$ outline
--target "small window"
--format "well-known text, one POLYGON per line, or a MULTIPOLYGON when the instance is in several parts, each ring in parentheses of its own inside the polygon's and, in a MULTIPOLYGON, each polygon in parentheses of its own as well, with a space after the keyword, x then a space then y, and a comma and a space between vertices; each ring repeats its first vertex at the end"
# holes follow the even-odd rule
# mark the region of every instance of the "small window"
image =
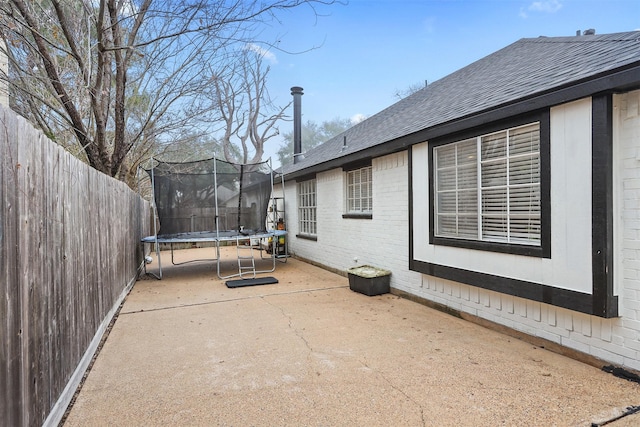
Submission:
POLYGON ((347 214, 371 214, 373 206, 372 205, 372 166, 362 168, 353 170, 347 172, 346 205, 346 210, 347 214))
POLYGON ((316 179, 312 179, 303 182, 299 182, 297 186, 298 196, 298 211, 299 233, 302 235, 313 236, 317 236, 316 197, 316 179))
POLYGON ((438 237, 535 246, 541 246, 540 133, 540 123, 526 125, 434 147, 435 209, 434 235, 438 237))

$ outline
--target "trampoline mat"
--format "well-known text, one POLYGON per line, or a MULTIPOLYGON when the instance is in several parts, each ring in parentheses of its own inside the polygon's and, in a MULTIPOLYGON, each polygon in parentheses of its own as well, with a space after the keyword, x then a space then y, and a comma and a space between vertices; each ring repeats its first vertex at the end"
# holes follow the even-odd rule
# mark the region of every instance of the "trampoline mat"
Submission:
MULTIPOLYGON (((184 243, 199 242, 232 241, 238 238, 242 239, 251 238, 264 238, 287 233, 282 230, 257 231, 255 230, 244 230, 240 232, 233 230, 228 231, 205 231, 184 233, 164 234, 157 236, 157 243, 184 243)), ((156 236, 148 236, 140 240, 145 243, 156 243, 156 236)))

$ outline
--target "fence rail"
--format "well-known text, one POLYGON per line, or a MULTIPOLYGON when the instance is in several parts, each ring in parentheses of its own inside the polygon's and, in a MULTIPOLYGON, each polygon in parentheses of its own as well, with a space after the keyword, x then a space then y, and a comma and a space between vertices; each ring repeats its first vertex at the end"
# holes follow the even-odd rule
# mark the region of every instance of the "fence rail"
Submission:
POLYGON ((42 425, 47 422, 55 423, 50 414, 65 407, 65 394, 74 388, 72 382, 91 353, 114 312, 135 280, 143 256, 138 244, 140 237, 148 234, 149 205, 123 183, 98 172, 72 156, 10 110, 0 108, 0 417, 3 425, 20 426, 42 425))

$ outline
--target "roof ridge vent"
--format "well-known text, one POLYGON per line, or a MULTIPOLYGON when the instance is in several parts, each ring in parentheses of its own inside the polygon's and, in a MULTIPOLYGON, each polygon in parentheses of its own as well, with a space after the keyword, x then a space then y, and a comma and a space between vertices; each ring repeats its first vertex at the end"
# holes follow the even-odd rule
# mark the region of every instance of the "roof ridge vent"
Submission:
POLYGON ((584 30, 582 34, 585 35, 594 35, 596 34, 596 30, 594 29, 586 29, 588 30, 584 30))

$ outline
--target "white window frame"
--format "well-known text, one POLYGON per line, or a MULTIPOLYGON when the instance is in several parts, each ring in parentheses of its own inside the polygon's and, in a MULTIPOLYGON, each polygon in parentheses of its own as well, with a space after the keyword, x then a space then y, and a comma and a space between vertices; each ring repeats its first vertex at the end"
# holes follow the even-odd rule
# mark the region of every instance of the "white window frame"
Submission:
POLYGON ((305 236, 317 236, 317 183, 315 178, 310 180, 302 181, 297 183, 298 209, 298 218, 299 234, 305 236))
POLYGON ((368 166, 362 168, 346 171, 346 206, 345 213, 357 215, 360 214, 372 214, 373 208, 373 171, 372 166, 368 166))
POLYGON ((541 221, 542 211, 541 207, 540 132, 540 121, 434 147, 434 236, 439 238, 471 240, 483 242, 525 245, 540 247, 542 238, 541 221), (523 135, 530 140, 516 138, 523 135))

